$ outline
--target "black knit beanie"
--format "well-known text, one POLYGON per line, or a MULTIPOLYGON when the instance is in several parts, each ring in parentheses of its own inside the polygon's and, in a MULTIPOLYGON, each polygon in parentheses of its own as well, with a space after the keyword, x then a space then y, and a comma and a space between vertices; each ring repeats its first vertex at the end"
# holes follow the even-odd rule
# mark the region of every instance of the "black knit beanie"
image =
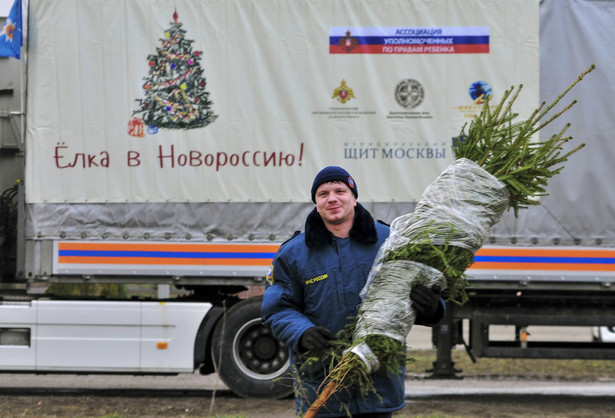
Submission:
POLYGON ((345 183, 350 189, 356 198, 358 198, 358 191, 357 186, 353 179, 347 171, 340 167, 336 166, 328 166, 321 170, 315 177, 311 190, 311 197, 313 202, 316 203, 315 195, 319 186, 325 183, 333 181, 337 181, 345 183))

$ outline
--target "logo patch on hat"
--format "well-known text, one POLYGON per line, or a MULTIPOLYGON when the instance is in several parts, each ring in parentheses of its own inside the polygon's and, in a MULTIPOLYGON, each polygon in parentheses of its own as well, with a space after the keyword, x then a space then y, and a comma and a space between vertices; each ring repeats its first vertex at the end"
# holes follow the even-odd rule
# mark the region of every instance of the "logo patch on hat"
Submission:
POLYGON ((354 189, 355 187, 355 183, 352 177, 350 175, 348 178, 348 184, 350 188, 354 189))

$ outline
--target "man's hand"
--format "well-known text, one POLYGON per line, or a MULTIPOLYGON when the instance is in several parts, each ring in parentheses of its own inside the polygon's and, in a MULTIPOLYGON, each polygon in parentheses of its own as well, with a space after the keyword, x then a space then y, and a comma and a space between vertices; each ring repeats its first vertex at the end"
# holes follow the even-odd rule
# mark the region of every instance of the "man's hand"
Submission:
POLYGON ((333 335, 330 330, 324 327, 320 326, 315 326, 306 330, 303 334, 300 339, 300 347, 307 351, 319 350, 324 349, 330 346, 330 342, 333 338, 333 335))
POLYGON ((413 307, 419 315, 426 319, 428 318, 432 318, 437 314, 440 307, 441 289, 439 286, 435 286, 431 289, 424 285, 418 284, 412 288, 409 296, 413 307))

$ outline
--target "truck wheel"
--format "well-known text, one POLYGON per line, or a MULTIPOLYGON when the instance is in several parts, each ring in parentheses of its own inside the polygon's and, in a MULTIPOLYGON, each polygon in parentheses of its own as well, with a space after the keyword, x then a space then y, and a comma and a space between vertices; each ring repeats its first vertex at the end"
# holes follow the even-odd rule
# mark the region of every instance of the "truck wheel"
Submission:
POLYGON ((261 325, 261 307, 262 297, 254 297, 238 303, 230 308, 219 321, 214 331, 212 341, 212 357, 216 366, 218 374, 224 383, 234 392, 240 396, 247 397, 263 397, 279 399, 289 396, 293 393, 292 381, 290 373, 289 349, 274 337, 269 329, 261 325))

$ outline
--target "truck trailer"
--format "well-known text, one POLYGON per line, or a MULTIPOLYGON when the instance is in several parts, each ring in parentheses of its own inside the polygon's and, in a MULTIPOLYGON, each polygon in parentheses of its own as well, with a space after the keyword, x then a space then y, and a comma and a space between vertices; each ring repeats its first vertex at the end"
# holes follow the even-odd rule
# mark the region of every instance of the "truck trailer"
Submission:
MULTIPOLYGON (((542 199, 539 205, 519 213, 519 218, 507 215, 490 232, 488 242, 477 255, 470 270, 469 302, 462 306, 450 305, 447 321, 432 334, 439 350, 432 371, 436 377, 452 377, 458 373, 451 356, 451 348, 464 346, 474 361, 479 357, 533 358, 569 359, 574 358, 615 359, 612 335, 615 303, 613 284, 615 277, 615 203, 611 197, 611 181, 615 173, 611 162, 614 155, 609 133, 613 123, 611 118, 613 77, 609 70, 613 64, 613 58, 601 52, 615 39, 615 32, 605 25, 615 17, 615 3, 587 1, 542 1, 540 5, 540 98, 548 103, 556 97, 569 80, 574 80, 580 65, 595 63, 600 70, 582 82, 583 86, 572 96, 579 101, 568 116, 572 136, 580 139, 588 145, 565 164, 566 168, 550 182, 547 196, 542 199), (554 340, 530 333, 531 326, 546 327, 577 327, 588 332, 585 341, 574 340, 568 341, 554 340), (505 326, 512 330, 508 338, 496 337, 493 328, 505 326)), ((546 137, 557 132, 555 126, 540 134, 546 137)))
MULTIPOLYGON (((474 0, 461 4, 449 1, 340 1, 335 3, 304 0, 163 1, 152 3, 135 0, 31 0, 24 3, 22 59, 1 58, 0 141, 1 229, 0 372, 164 374, 217 372, 226 385, 240 396, 285 397, 292 393, 288 350, 260 322, 260 303, 272 258, 281 244, 299 230, 312 206, 308 193, 314 174, 325 165, 343 165, 358 182, 360 202, 384 223, 413 210, 423 191, 453 159, 450 146, 465 122, 513 85, 525 85, 518 101, 520 117, 528 116, 541 100, 550 101, 593 62, 598 68, 570 93, 580 101, 565 116, 574 137, 588 145, 554 179, 539 206, 505 217, 493 229, 469 270, 470 300, 464 306, 449 305, 447 321, 434 332, 438 353, 434 369, 438 376, 455 373, 449 351, 462 342, 473 356, 562 356, 561 350, 537 348, 520 337, 529 324, 612 326, 615 247, 613 224, 615 201, 608 193, 615 170, 608 135, 613 93, 612 58, 603 53, 613 42, 613 3, 601 1, 474 0), (78 288, 90 284, 119 285, 129 294, 70 296, 49 290, 68 284, 78 288), (504 344, 489 341, 488 328, 494 324, 518 326, 520 339, 504 344), (134 290, 155 285, 157 294, 144 296, 134 290), (463 341, 463 323, 471 324, 470 342, 463 341)), ((611 347, 567 347, 566 356, 613 358, 611 347)))

